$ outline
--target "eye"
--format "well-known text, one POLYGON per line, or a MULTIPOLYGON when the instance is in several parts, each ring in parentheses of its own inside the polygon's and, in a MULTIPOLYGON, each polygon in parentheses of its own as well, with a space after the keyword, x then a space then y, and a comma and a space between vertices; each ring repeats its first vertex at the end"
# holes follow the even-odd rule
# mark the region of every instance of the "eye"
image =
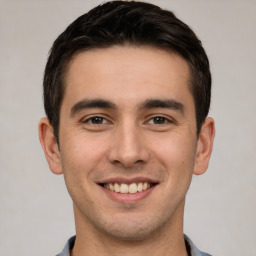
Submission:
POLYGON ((80 120, 81 127, 85 130, 93 132, 98 132, 105 131, 109 129, 113 126, 113 119, 110 117, 104 114, 91 114, 93 115, 88 115, 84 117, 84 118, 80 120))
POLYGON ((96 116, 97 117, 92 117, 86 120, 86 122, 94 124, 102 124, 107 123, 107 120, 106 119, 102 117, 96 116))
POLYGON ((83 120, 82 123, 91 125, 95 125, 108 124, 109 122, 106 118, 99 116, 93 116, 89 118, 83 120))
POLYGON ((156 116, 152 118, 147 122, 150 124, 166 124, 172 122, 166 118, 162 116, 156 116))

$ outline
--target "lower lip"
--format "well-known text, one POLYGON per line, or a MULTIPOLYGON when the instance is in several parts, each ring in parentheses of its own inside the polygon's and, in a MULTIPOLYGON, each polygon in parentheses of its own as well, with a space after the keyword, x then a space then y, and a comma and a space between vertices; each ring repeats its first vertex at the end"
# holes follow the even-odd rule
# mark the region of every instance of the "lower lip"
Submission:
POLYGON ((112 191, 103 187, 101 187, 103 190, 111 199, 120 203, 126 204, 130 204, 138 202, 144 199, 149 196, 151 192, 155 189, 157 185, 154 186, 140 192, 134 193, 127 193, 125 194, 112 191))

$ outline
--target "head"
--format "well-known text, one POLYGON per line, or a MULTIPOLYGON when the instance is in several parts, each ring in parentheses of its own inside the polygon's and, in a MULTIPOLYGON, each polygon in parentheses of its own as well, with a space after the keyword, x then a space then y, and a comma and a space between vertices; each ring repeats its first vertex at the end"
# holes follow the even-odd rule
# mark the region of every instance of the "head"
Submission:
POLYGON ((202 125, 208 113, 210 105, 211 89, 211 77, 208 59, 199 39, 190 28, 176 17, 172 12, 164 10, 157 6, 148 3, 138 2, 112 1, 96 7, 87 13, 81 16, 71 24, 67 28, 56 40, 53 45, 51 50, 45 70, 44 81, 44 105, 47 117, 53 128, 53 130, 58 144, 59 132, 60 110, 63 98, 66 90, 65 79, 66 72, 70 62, 77 53, 91 50, 108 48, 115 45, 124 46, 128 45, 135 46, 149 46, 173 52, 179 55, 189 64, 190 74, 189 88, 192 94, 195 106, 195 115, 198 135, 202 125))
POLYGON ((193 174, 201 174, 206 171, 210 157, 214 135, 214 121, 210 118, 206 118, 209 109, 211 80, 208 61, 200 42, 191 30, 171 13, 153 5, 139 2, 113 1, 95 8, 72 23, 54 42, 45 71, 44 87, 45 107, 48 119, 43 118, 39 125, 40 140, 51 170, 56 174, 64 174, 66 184, 73 201, 77 232, 80 236, 86 229, 91 234, 96 234, 96 241, 99 233, 109 238, 122 239, 130 241, 148 239, 160 234, 166 239, 179 234, 182 240, 182 224, 185 198, 193 174))

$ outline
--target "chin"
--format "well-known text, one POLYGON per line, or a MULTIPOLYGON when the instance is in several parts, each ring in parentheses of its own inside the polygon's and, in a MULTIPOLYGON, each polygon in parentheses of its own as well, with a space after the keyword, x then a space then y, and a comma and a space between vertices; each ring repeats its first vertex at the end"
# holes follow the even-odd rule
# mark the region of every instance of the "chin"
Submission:
POLYGON ((139 227, 134 228, 132 225, 128 227, 124 227, 114 228, 106 232, 108 236, 112 237, 119 240, 128 241, 140 241, 145 239, 151 235, 152 234, 152 230, 151 230, 147 227, 139 227))
POLYGON ((123 217, 118 218, 112 218, 116 221, 109 223, 108 227, 105 226, 104 233, 110 237, 120 240, 127 241, 141 241, 153 236, 164 224, 162 220, 159 221, 150 219, 151 218, 139 218, 131 219, 123 217))

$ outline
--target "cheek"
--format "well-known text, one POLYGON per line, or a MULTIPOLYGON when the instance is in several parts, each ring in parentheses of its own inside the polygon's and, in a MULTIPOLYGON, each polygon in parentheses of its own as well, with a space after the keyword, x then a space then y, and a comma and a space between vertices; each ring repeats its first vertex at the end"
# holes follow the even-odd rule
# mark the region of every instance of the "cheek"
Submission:
POLYGON ((81 189, 85 190, 93 185, 91 182, 93 175, 95 169, 96 171, 101 161, 103 161, 106 149, 101 145, 97 144, 97 139, 90 138, 80 134, 81 135, 76 135, 65 137, 64 143, 61 146, 61 160, 65 181, 67 185, 69 191, 76 189, 76 190, 81 189))
POLYGON ((78 169, 82 168, 83 169, 89 169, 89 167, 94 165, 101 159, 104 154, 106 150, 105 145, 108 143, 103 143, 104 140, 101 139, 100 136, 89 136, 82 132, 75 134, 71 134, 71 136, 65 137, 65 143, 61 149, 61 153, 64 165, 66 164, 74 166, 78 169))
POLYGON ((184 178, 184 176, 188 176, 192 175, 195 161, 196 149, 196 145, 195 141, 188 136, 184 136, 180 134, 176 134, 172 136, 167 136, 160 141, 157 145, 159 145, 154 149, 154 154, 164 167, 170 179, 168 180, 175 180, 180 178, 184 178))

